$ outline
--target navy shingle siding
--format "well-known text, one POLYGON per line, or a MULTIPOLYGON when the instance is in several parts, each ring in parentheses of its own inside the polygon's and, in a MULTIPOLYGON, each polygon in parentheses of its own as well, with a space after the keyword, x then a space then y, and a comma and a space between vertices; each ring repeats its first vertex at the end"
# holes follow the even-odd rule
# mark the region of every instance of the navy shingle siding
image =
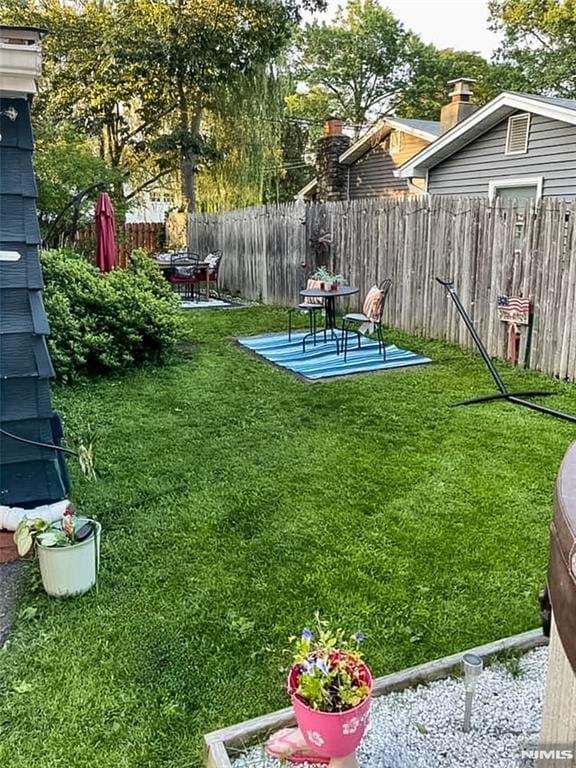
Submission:
POLYGON ((61 500, 69 491, 66 469, 62 453, 49 446, 61 445, 62 432, 59 416, 53 412, 50 399, 49 380, 54 374, 46 343, 49 330, 41 292, 43 286, 38 251, 40 236, 36 208, 37 192, 32 163, 32 136, 28 100, 0 98, 0 112, 15 110, 18 115, 13 121, 4 113, 0 120, 0 251, 20 257, 15 260, 0 261, 0 430, 0 504, 29 507, 61 500))

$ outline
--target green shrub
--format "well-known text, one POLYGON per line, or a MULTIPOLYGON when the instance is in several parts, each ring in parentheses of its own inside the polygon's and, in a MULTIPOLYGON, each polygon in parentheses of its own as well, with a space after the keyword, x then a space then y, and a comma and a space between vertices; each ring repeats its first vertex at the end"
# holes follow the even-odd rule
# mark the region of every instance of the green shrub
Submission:
POLYGON ((148 255, 141 251, 134 251, 129 269, 117 269, 107 274, 103 274, 78 254, 70 251, 44 251, 41 256, 45 283, 44 299, 51 331, 49 346, 57 377, 68 382, 80 376, 91 376, 142 365, 148 362, 163 362, 170 353, 181 334, 182 324, 176 296, 148 255))

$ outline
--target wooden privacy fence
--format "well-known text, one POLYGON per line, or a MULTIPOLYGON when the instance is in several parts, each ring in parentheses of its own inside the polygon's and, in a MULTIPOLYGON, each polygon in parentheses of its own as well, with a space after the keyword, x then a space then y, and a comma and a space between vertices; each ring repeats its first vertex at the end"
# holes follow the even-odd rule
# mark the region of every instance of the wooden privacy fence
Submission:
MULTIPOLYGON (((136 249, 142 249, 152 253, 161 249, 162 243, 165 238, 165 227, 163 223, 140 223, 117 225, 116 232, 117 254, 117 264, 121 267, 126 267, 128 258, 131 252, 136 249)), ((96 234, 95 222, 77 231, 76 240, 80 246, 85 245, 95 250, 96 234)))
POLYGON ((189 248, 202 254, 218 248, 224 252, 221 270, 224 285, 247 298, 280 305, 295 304, 307 271, 322 264, 344 275, 350 284, 360 287, 360 294, 347 307, 356 310, 369 287, 389 276, 394 281, 385 312, 385 323, 411 333, 471 346, 469 335, 442 287, 433 278, 451 278, 491 354, 506 358, 507 328, 497 317, 497 298, 503 294, 529 297, 535 306, 530 367, 563 378, 576 379, 576 204, 546 199, 536 208, 519 213, 513 201, 499 201, 491 205, 488 200, 424 196, 405 199, 368 199, 343 202, 308 204, 300 202, 232 211, 220 214, 197 214, 189 217, 189 248))

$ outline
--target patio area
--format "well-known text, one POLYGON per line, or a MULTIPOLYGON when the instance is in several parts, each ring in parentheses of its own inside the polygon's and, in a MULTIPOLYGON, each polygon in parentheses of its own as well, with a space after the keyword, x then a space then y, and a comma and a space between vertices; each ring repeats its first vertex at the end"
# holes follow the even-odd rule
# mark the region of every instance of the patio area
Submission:
MULTIPOLYGON (((286 310, 266 306, 227 311, 184 312, 193 342, 171 366, 77 385, 55 393, 69 430, 86 423, 97 425, 98 483, 73 478, 78 506, 101 520, 105 529, 99 590, 75 601, 50 601, 26 577, 17 620, 6 652, 0 653, 0 764, 16 768, 74 765, 96 768, 188 768, 202 765, 202 734, 288 705, 281 686, 288 663, 287 638, 309 623, 317 609, 336 624, 364 631, 366 660, 378 676, 538 626, 537 595, 545 580, 552 493, 558 465, 575 432, 572 425, 501 402, 454 410, 447 405, 493 389, 479 356, 448 345, 388 330, 386 342, 433 360, 433 364, 337 379, 311 387, 238 347, 235 338, 286 332, 286 310)), ((549 406, 576 412, 576 388, 534 373, 499 367, 511 389, 554 389, 549 406)))

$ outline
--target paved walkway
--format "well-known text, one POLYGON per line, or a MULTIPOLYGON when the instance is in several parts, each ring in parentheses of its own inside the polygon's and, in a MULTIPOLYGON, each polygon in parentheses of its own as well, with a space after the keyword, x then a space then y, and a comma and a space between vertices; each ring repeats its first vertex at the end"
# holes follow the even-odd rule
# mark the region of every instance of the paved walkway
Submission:
POLYGON ((7 639, 14 617, 21 573, 24 565, 22 562, 15 562, 0 565, 0 648, 3 646, 7 639))

